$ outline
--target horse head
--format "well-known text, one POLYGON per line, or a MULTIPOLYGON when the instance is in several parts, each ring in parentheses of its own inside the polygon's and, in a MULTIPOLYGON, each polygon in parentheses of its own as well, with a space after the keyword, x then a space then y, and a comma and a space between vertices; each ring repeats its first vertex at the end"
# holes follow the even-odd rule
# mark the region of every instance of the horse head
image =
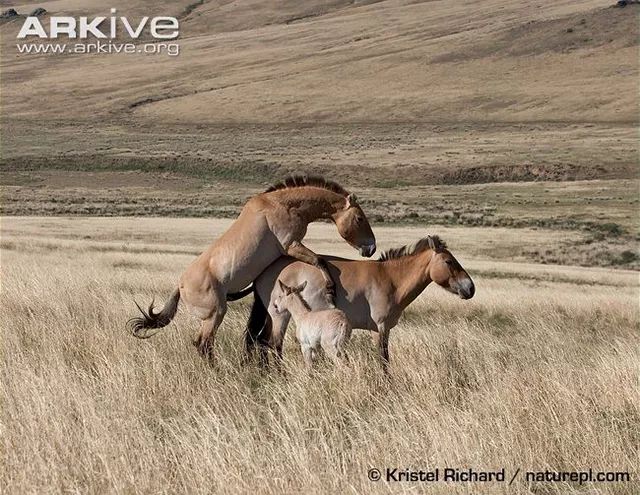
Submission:
POLYGON ((431 280, 450 292, 458 295, 463 299, 469 299, 473 297, 475 293, 475 286, 473 281, 469 275, 447 248, 445 243, 436 236, 428 236, 429 247, 434 252, 428 266, 428 274, 431 280))
POLYGON ((359 250, 361 256, 370 257, 376 252, 376 240, 366 216, 358 204, 354 194, 349 194, 345 199, 344 207, 338 210, 332 217, 341 236, 353 247, 359 250))

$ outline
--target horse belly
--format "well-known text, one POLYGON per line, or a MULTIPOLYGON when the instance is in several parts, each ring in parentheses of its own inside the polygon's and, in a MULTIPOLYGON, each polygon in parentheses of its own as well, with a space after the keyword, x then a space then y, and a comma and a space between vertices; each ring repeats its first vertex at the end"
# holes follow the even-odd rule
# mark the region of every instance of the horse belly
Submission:
POLYGON ((338 300, 338 309, 341 309, 347 316, 349 322, 354 329, 377 330, 375 323, 371 317, 369 311, 362 308, 355 308, 349 304, 343 305, 338 300))

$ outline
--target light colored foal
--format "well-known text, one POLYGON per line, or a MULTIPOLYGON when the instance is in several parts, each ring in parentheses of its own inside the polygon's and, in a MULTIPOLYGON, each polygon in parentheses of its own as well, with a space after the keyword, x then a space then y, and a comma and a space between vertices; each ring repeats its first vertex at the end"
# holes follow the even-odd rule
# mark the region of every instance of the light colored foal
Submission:
POLYGON ((351 336, 352 328, 346 315, 343 311, 336 308, 332 308, 315 311, 311 310, 300 294, 306 285, 306 281, 298 287, 289 287, 278 280, 280 289, 273 299, 274 310, 279 314, 288 311, 293 318, 296 326, 296 335, 300 344, 306 367, 311 369, 316 352, 321 348, 335 363, 343 354, 343 349, 345 344, 351 336))

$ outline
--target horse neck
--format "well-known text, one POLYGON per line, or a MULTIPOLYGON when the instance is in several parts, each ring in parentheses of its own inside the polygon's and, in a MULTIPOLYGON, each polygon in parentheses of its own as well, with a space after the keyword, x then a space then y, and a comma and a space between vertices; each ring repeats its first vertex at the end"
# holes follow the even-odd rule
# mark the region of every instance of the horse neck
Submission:
POLYGON ((296 293, 289 299, 288 305, 286 309, 290 312, 295 321, 298 321, 301 317, 310 312, 308 308, 305 304, 300 295, 296 293))
POLYGON ((295 188, 283 189, 276 192, 276 200, 290 209, 294 209, 300 217, 309 223, 322 218, 330 218, 343 208, 346 200, 343 196, 335 192, 317 187, 304 186, 295 188))
POLYGON ((433 252, 430 249, 422 252, 384 262, 387 273, 395 289, 395 303, 404 308, 409 305, 432 281, 428 274, 428 264, 430 263, 433 252))

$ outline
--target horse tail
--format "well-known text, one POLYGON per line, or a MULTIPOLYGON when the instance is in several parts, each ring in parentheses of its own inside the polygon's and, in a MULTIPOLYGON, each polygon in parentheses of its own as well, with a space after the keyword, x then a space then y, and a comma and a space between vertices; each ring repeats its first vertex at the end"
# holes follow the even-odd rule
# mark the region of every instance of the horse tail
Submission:
POLYGON ((247 287, 236 293, 230 293, 226 295, 226 300, 229 301, 235 301, 245 297, 254 291, 254 285, 252 284, 247 287))
POLYGON ((245 352, 245 359, 250 360, 255 345, 259 343, 261 350, 261 359, 263 362, 267 355, 264 353, 265 347, 269 345, 271 329, 270 324, 270 317, 266 307, 260 298, 254 285, 253 291, 254 293, 254 300, 245 331, 245 340, 244 344, 245 352))
POLYGON ((153 300, 146 312, 136 303, 135 303, 142 315, 141 317, 136 317, 132 318, 127 322, 127 326, 135 337, 142 339, 146 339, 158 333, 159 329, 168 325, 176 314, 180 298, 180 289, 176 288, 160 312, 156 313, 153 310, 153 300), (154 331, 147 331, 150 329, 157 329, 154 331))

